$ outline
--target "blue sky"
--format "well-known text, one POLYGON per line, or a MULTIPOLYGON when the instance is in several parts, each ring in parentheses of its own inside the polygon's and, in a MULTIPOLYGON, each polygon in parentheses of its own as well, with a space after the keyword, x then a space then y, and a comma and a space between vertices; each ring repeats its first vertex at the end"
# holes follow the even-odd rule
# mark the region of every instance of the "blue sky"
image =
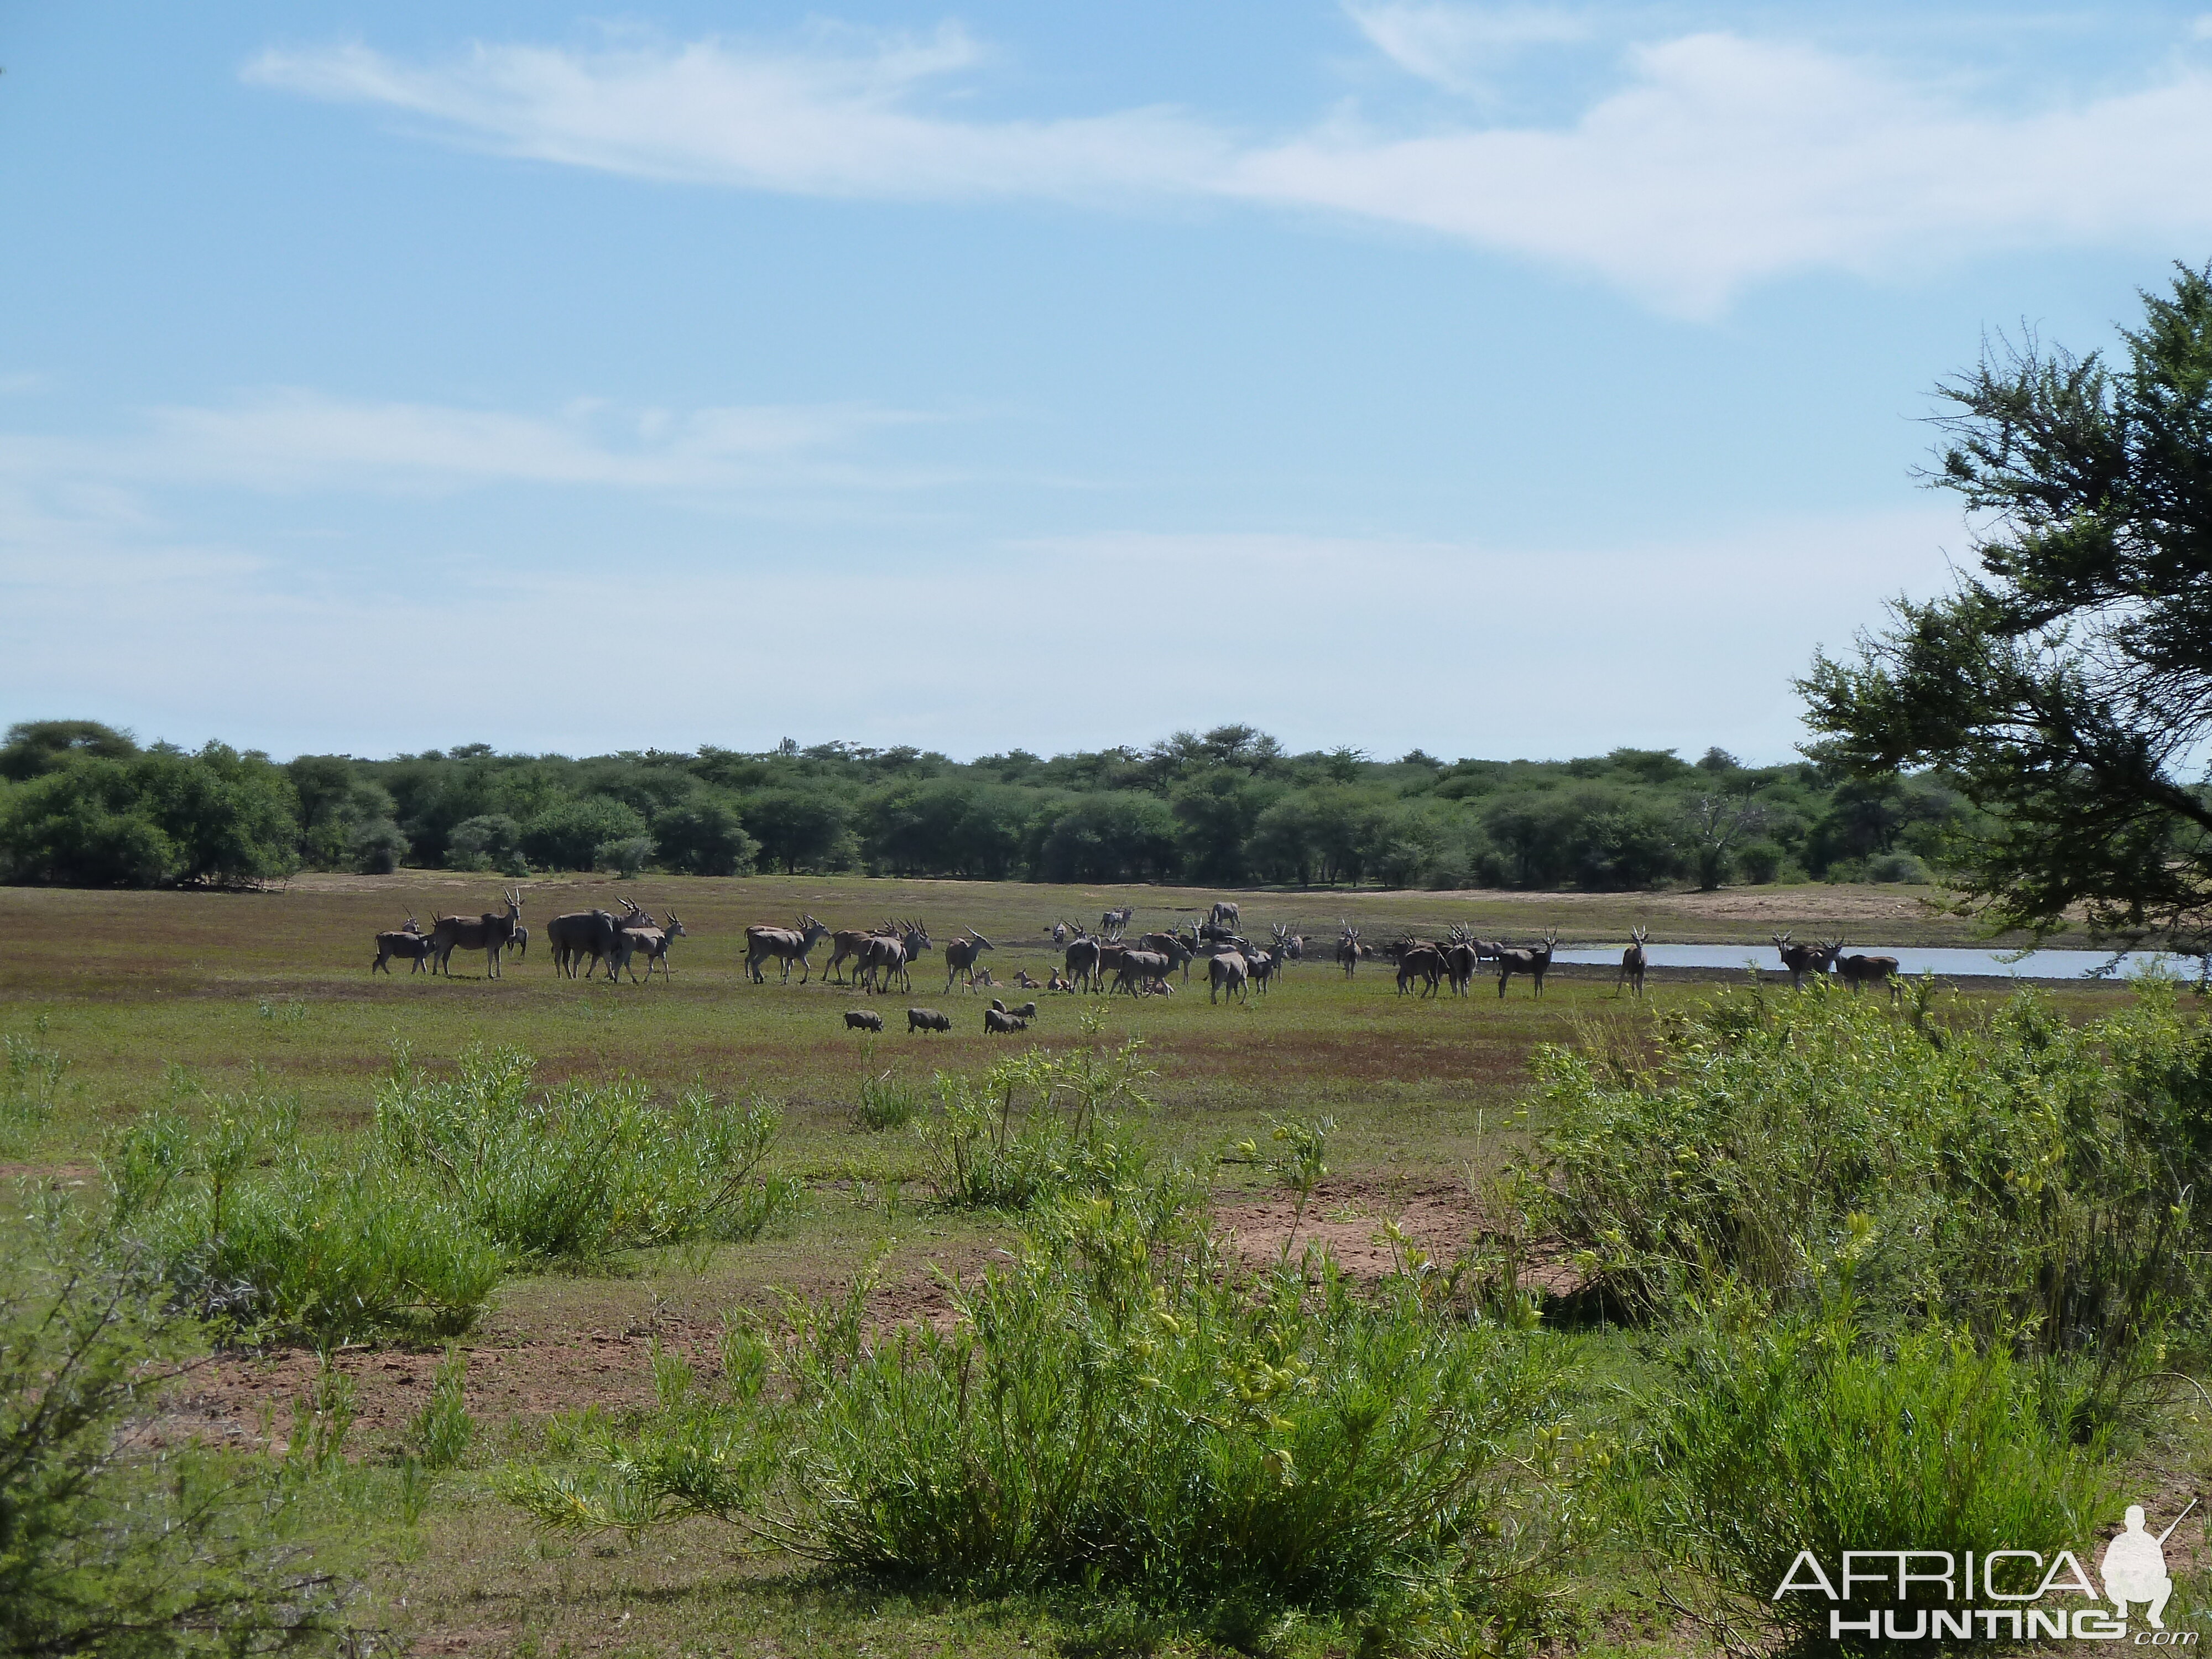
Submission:
POLYGON ((1355 4, 672 6, 606 14, 533 6, 0 4, 0 720, 83 714, 175 740, 375 754, 473 740, 563 751, 845 739, 977 752, 1097 745, 1243 719, 1297 745, 1547 757, 1639 744, 1784 759, 1801 735, 1788 676, 1878 617, 1885 596, 1937 591, 1971 542, 1949 499, 1917 488, 1934 385, 2002 328, 2097 348, 2174 261, 2212 258, 2212 18, 2186 7, 2089 8, 1355 4))

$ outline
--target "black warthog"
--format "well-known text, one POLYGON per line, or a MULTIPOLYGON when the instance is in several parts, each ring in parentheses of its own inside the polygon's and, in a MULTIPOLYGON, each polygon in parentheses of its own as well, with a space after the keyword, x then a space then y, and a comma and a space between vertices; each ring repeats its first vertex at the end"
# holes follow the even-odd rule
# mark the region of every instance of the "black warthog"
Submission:
POLYGON ((936 1011, 920 1008, 908 1008, 909 1035, 918 1031, 949 1033, 952 1028, 949 1016, 936 1011))
POLYGON ((879 1034, 884 1030, 884 1022, 881 1014, 872 1011, 847 1011, 844 1015, 844 1023, 848 1030, 860 1030, 879 1034))
POLYGON ((1008 1034, 1026 1030, 1026 1020, 995 1008, 984 1010, 984 1030, 987 1034, 1008 1034))

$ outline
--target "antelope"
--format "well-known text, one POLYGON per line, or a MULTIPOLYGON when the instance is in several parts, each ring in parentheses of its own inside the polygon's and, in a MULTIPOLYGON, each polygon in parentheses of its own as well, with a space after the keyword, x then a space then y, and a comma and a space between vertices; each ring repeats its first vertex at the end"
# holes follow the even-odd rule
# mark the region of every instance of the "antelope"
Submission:
POLYGON ((1195 953, 1193 944, 1178 933, 1170 931, 1166 933, 1152 933, 1141 935, 1136 942, 1136 948, 1165 956, 1169 960, 1169 972, 1181 966, 1188 982, 1189 964, 1195 953))
POLYGON ((501 978, 500 952, 512 941, 515 929, 520 926, 522 901, 519 890, 502 894, 507 909, 505 916, 489 911, 476 918, 452 915, 436 918, 432 934, 439 970, 450 974, 449 959, 453 949, 486 951, 488 977, 501 978))
POLYGON ((1249 1002, 1249 966, 1243 957, 1232 951, 1212 957, 1209 961, 1209 1003, 1215 1002, 1225 989, 1232 997, 1241 995, 1249 1002))
POLYGON ((1349 924, 1348 920, 1340 920, 1340 937, 1335 950, 1334 959, 1342 968, 1347 978, 1353 975, 1361 956, 1361 947, 1358 942, 1360 930, 1349 924))
POLYGON ((1075 988, 1073 981, 1055 970, 1051 975, 1046 988, 1048 992, 1063 992, 1073 993, 1075 988))
POLYGON ((1042 983, 1036 981, 1024 969, 1018 969, 1013 984, 1017 988, 1028 989, 1042 988, 1042 983))
POLYGON ((971 984, 991 988, 995 988, 997 984, 991 969, 987 967, 979 967, 975 969, 971 984))
POLYGON ((1056 921, 1048 931, 1055 946, 1064 946, 1075 930, 1063 921, 1056 921))
MULTIPOLYGON (((1837 969, 1855 994, 1868 982, 1886 984, 1892 1001, 1899 1000, 1902 993, 1902 986, 1899 977, 1899 962, 1893 957, 1854 954, 1837 961, 1837 969)), ((1838 953, 1843 947, 1839 939, 1833 948, 1838 953)))
POLYGON ((987 1034, 1008 1034, 1026 1030, 1026 1021, 996 1008, 984 1010, 984 1030, 987 1034))
POLYGON ((1279 946, 1273 950, 1258 952, 1248 957, 1250 984, 1264 995, 1267 993, 1273 981, 1281 970, 1286 959, 1285 951, 1279 946))
POLYGON ((1802 977, 1807 974, 1825 974, 1833 968, 1843 943, 1840 939, 1828 945, 1792 945, 1790 933, 1771 935, 1784 967, 1790 973, 1792 990, 1801 988, 1802 977))
POLYGON ((839 973, 840 964, 848 957, 858 957, 869 939, 894 936, 899 932, 899 924, 895 921, 888 921, 874 928, 865 932, 854 929, 839 930, 830 935, 834 951, 824 969, 825 979, 832 982, 844 982, 839 973))
POLYGON ((860 1030, 880 1035, 884 1028, 884 1021, 880 1013, 871 1011, 847 1011, 843 1016, 847 1030, 860 1030))
POLYGON ((909 1008, 908 1012, 909 1024, 909 1035, 921 1031, 940 1033, 949 1033, 952 1028, 950 1018, 944 1013, 927 1009, 909 1008))
POLYGON ((595 909, 554 917, 546 928, 556 974, 574 978, 577 963, 588 955, 594 967, 614 951, 618 930, 615 917, 605 910, 595 909))
POLYGON ((1446 971, 1443 949, 1431 942, 1408 939, 1398 952, 1396 980, 1398 994, 1405 994, 1413 978, 1419 975, 1424 981, 1421 996, 1433 996, 1446 971))
POLYGON ((811 969, 807 957, 817 942, 828 935, 830 930, 810 915, 801 915, 799 929, 794 930, 763 925, 749 926, 746 931, 747 945, 746 972, 754 984, 765 983, 759 964, 773 955, 782 963, 781 982, 787 985, 789 968, 795 960, 802 967, 802 985, 807 982, 811 969))
POLYGON ((519 960, 526 957, 530 938, 529 931, 519 924, 514 928, 511 943, 519 960))
POLYGON ((1118 931, 1124 928, 1133 917, 1136 908, 1133 905, 1125 905, 1116 909, 1109 909, 1103 914, 1101 926, 1103 931, 1109 929, 1118 931))
POLYGON ((948 966, 947 993, 956 980, 964 976, 969 988, 973 991, 975 981, 975 963, 981 952, 995 949, 989 940, 975 932, 971 927, 966 929, 968 938, 949 939, 944 950, 948 966))
MULTIPOLYGON (((628 969, 633 952, 642 949, 647 957, 647 981, 651 978, 653 967, 659 964, 665 981, 672 972, 667 960, 668 945, 674 938, 688 937, 687 932, 673 911, 667 913, 664 926, 657 928, 647 926, 624 927, 621 931, 622 941, 616 961, 619 969, 628 969)), ((638 912, 649 925, 650 914, 638 912)), ((611 965, 611 978, 618 969, 611 965)))
POLYGON ((1472 979, 1480 968, 1481 957, 1479 944, 1464 924, 1454 924, 1449 932, 1449 940, 1442 951, 1446 976, 1455 995, 1466 996, 1472 979))
POLYGON ((1164 981, 1173 964, 1164 953, 1133 949, 1124 951, 1113 991, 1127 991, 1134 997, 1139 988, 1164 981))
POLYGON ((1644 947, 1649 929, 1645 927, 1632 928, 1632 943, 1624 952, 1615 992, 1616 998, 1625 984, 1632 984, 1636 996, 1640 999, 1643 995, 1647 959, 1644 947))
POLYGON ((883 988, 888 990, 895 976, 903 989, 912 989, 908 963, 931 945, 925 927, 917 921, 902 925, 896 934, 876 933, 866 937, 856 970, 856 980, 873 994, 879 979, 883 988))
POLYGON ((389 975, 388 958, 396 956, 410 960, 410 974, 425 971, 425 961, 433 954, 433 939, 421 933, 417 919, 410 914, 403 929, 375 934, 377 954, 372 963, 372 972, 381 970, 389 975))
POLYGON ((1079 984, 1095 988, 1099 970, 1102 946, 1100 939, 1089 934, 1079 933, 1066 949, 1065 965, 1069 990, 1073 990, 1079 984))
POLYGON ((1234 928, 1240 925, 1241 910, 1238 904, 1235 902, 1218 900, 1212 903, 1209 914, 1209 921, 1216 927, 1225 926, 1234 928))
POLYGON ((1534 996, 1541 998, 1544 977, 1551 964, 1557 941, 1557 930, 1547 928, 1542 947, 1506 948, 1499 953, 1499 998, 1504 1000, 1510 978, 1516 974, 1527 974, 1532 978, 1534 996))

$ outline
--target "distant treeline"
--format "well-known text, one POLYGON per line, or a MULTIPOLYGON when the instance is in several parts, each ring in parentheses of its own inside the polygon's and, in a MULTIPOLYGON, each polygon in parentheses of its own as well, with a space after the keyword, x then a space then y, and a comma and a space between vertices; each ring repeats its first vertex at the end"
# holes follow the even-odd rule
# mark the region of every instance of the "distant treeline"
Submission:
POLYGON ((308 755, 284 763, 213 742, 195 753, 82 720, 17 724, 0 747, 0 878, 10 882, 89 885, 239 884, 314 869, 389 872, 406 865, 521 875, 534 870, 663 871, 709 876, 839 871, 1004 879, 1619 890, 1808 878, 1920 881, 1970 807, 1939 775, 1851 780, 1809 763, 1751 769, 1716 748, 1693 762, 1647 749, 1556 762, 1437 759, 1419 750, 1387 762, 1350 750, 1294 754, 1246 726, 1178 734, 1149 747, 1041 757, 1018 750, 964 763, 915 749, 784 744, 773 751, 629 752, 586 758, 500 754, 480 744, 384 760, 308 755))

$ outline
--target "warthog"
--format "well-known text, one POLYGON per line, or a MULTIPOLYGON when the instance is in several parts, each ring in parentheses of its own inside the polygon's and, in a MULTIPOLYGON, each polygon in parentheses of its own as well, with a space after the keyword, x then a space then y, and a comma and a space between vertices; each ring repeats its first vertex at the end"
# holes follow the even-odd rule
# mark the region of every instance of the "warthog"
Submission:
POLYGON ((948 994, 956 981, 964 978, 969 989, 973 990, 975 983, 975 964, 981 954, 996 948, 990 941, 970 927, 966 930, 968 937, 948 939, 944 951, 948 967, 948 978, 945 988, 948 994))
POLYGON ((1039 1010, 1039 1006, 1034 1000, 1007 1011, 1025 1022, 1036 1018, 1039 1010))
POLYGON ((772 955, 781 962, 781 982, 787 985, 790 965, 796 960, 802 967, 802 985, 807 982, 811 969, 806 958, 816 943, 828 935, 830 930, 810 915, 801 915, 799 928, 793 930, 763 925, 750 926, 746 930, 747 946, 746 973, 754 984, 765 983, 760 965, 772 955))
POLYGON ((949 1033, 952 1028, 949 1016, 937 1011, 918 1008, 908 1008, 909 1035, 918 1031, 949 1033))
POLYGON ((1525 974, 1532 977, 1534 996, 1541 997, 1544 978, 1551 963, 1557 940, 1556 930, 1547 928, 1543 946, 1504 950, 1499 956, 1499 996, 1501 1000, 1505 996, 1509 981, 1516 974, 1525 974))
POLYGON ((996 1008, 988 1008, 984 1011, 984 1030, 987 1034, 1008 1034, 1026 1030, 1026 1020, 996 1008))
POLYGON ((432 939, 421 933, 416 918, 410 915, 402 930, 380 933, 374 936, 378 953, 372 963, 372 971, 382 970, 389 975, 388 959, 396 956, 410 961, 410 974, 427 971, 425 964, 434 949, 432 939))
MULTIPOLYGON (((1902 985, 1898 976, 1900 966, 1899 960, 1893 957, 1854 954, 1837 959, 1837 970, 1855 994, 1867 983, 1887 983, 1892 1001, 1899 1000, 1902 993, 1902 985)), ((1840 952, 1843 945, 1839 939, 1834 948, 1840 952)))
POLYGON ((1224 991, 1233 997, 1242 995, 1249 1001, 1249 964, 1243 957, 1232 951, 1212 957, 1209 960, 1209 1003, 1216 1002, 1224 991))
POLYGON ((1620 994, 1624 985, 1632 984, 1635 995, 1640 999, 1643 995, 1647 962, 1644 948, 1649 928, 1632 928, 1631 945, 1625 950, 1616 987, 1616 997, 1620 994))
POLYGON ((848 1030, 860 1030, 879 1034, 884 1030, 883 1018, 879 1013, 871 1011, 847 1011, 844 1015, 844 1023, 848 1030))
POLYGON ((1786 970, 1790 972, 1793 991, 1801 988, 1802 977, 1808 974, 1825 974, 1834 967, 1843 945, 1843 940, 1824 945, 1802 945, 1791 943, 1791 933, 1771 935, 1786 970))
POLYGON ((450 974, 450 956, 454 949, 486 951, 488 977, 501 978, 501 952, 510 944, 520 924, 522 902, 519 891, 503 893, 506 915, 489 911, 476 918, 451 915, 435 919, 433 936, 439 970, 450 974))

